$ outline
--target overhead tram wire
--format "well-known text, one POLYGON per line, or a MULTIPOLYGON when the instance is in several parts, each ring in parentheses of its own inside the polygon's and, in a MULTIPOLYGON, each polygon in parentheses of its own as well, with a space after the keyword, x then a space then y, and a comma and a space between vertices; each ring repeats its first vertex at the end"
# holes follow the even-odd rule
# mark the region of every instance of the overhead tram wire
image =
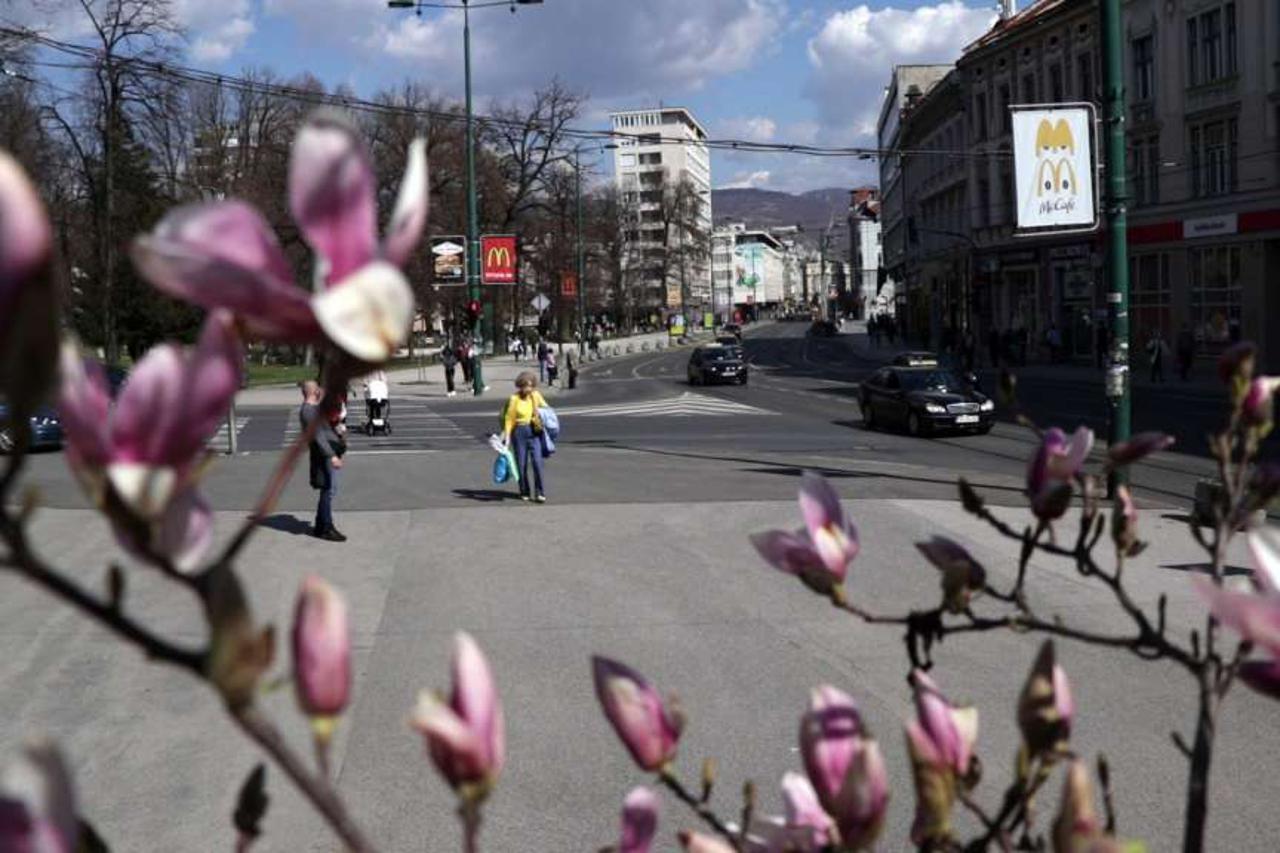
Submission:
MULTIPOLYGON (((333 106, 366 113, 415 117, 450 123, 465 123, 465 116, 458 112, 425 109, 306 89, 281 83, 268 83, 186 66, 121 56, 115 60, 151 76, 200 85, 218 86, 246 94, 272 95, 318 106, 333 106)), ((875 147, 833 147, 791 143, 768 143, 734 139, 709 139, 699 141, 656 134, 644 134, 662 144, 685 145, 697 144, 713 150, 728 150, 741 153, 780 154, 819 157, 873 159, 888 156, 919 156, 938 154, 968 159, 1009 159, 1009 152, 975 152, 969 149, 904 149, 888 150, 875 147)), ((54 51, 88 60, 80 69, 93 70, 101 60, 101 52, 94 48, 63 41, 26 30, 0 27, 0 34, 39 45, 54 51)), ((636 139, 636 134, 578 128, 558 128, 557 132, 568 138, 583 141, 613 142, 636 139)), ((534 129, 544 132, 553 132, 548 126, 489 115, 477 115, 477 120, 484 124, 515 129, 534 129)), ((54 65, 50 67, 76 68, 73 64, 54 65)))

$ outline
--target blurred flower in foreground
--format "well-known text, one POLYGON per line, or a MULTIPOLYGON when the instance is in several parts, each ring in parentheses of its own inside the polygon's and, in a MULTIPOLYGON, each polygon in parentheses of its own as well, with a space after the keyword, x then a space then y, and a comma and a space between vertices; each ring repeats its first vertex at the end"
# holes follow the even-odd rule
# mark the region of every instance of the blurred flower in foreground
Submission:
POLYGON ((340 592, 318 576, 308 576, 303 582, 297 598, 292 634, 292 644, 295 690, 300 707, 318 725, 331 731, 332 719, 343 712, 349 700, 351 688, 351 644, 346 603, 340 592))
POLYGON ((605 715, 639 767, 646 771, 657 772, 674 759, 685 719, 673 699, 665 702, 656 689, 641 675, 624 664, 598 656, 592 659, 595 689, 605 715))
POLYGON ((70 853, 78 849, 80 831, 71 776, 57 747, 47 742, 37 742, 26 747, 22 756, 7 767, 0 781, 0 851, 7 853, 70 853))
POLYGON ((692 831, 680 831, 679 838, 685 853, 734 853, 734 849, 730 844, 719 838, 692 831))
POLYGON ((834 820, 845 848, 860 849, 872 845, 882 829, 889 798, 887 774, 879 746, 869 735, 852 697, 833 686, 824 685, 812 690, 809 708, 800 721, 800 750, 808 777, 820 805, 834 820))
POLYGON ((66 459, 92 501, 106 512, 122 545, 135 553, 152 554, 171 560, 180 571, 194 570, 212 540, 212 512, 197 488, 208 441, 221 422, 240 384, 243 350, 228 312, 210 313, 195 349, 185 351, 168 343, 153 348, 138 363, 113 406, 105 378, 99 365, 85 362, 71 343, 64 344, 59 409, 67 440, 66 459))
POLYGON ((984 567, 973 558, 967 550, 952 540, 941 536, 934 536, 930 541, 916 543, 917 549, 940 571, 943 591, 943 603, 949 612, 962 613, 968 608, 973 595, 985 588, 986 573, 984 567))
POLYGON ((428 753, 445 780, 464 797, 483 798, 501 773, 505 759, 505 729, 503 713, 490 667, 479 647, 468 634, 460 633, 456 636, 452 669, 453 687, 448 702, 427 690, 421 693, 410 724, 425 736, 428 753))
POLYGON ((142 275, 161 291, 206 308, 225 307, 241 316, 252 333, 269 340, 316 344, 326 338, 359 361, 378 364, 388 359, 407 337, 413 309, 413 295, 400 268, 407 263, 424 227, 427 215, 427 171, 424 141, 416 139, 410 147, 408 163, 385 239, 379 247, 376 235, 375 181, 368 151, 350 124, 332 116, 319 116, 309 121, 300 131, 294 145, 289 174, 289 201, 294 220, 315 253, 323 288, 313 296, 295 284, 289 263, 268 223, 251 205, 235 200, 187 206, 169 213, 150 234, 136 240, 132 258, 142 275))
POLYGON ((776 568, 799 577, 807 586, 822 594, 828 594, 844 583, 849 565, 859 553, 858 532, 846 514, 835 491, 823 477, 812 472, 804 472, 798 499, 806 527, 795 532, 773 530, 751 535, 751 542, 764 559, 776 568))
POLYGON ((622 814, 620 840, 618 847, 619 853, 649 853, 657 828, 659 808, 659 800, 652 790, 644 787, 636 787, 627 796, 624 801, 622 814))
POLYGON ((1032 754, 1049 755, 1066 752, 1075 708, 1068 680, 1064 671, 1056 662, 1053 640, 1046 640, 1042 645, 1022 690, 1018 708, 1018 721, 1024 740, 1032 754))
POLYGON ((42 201, 20 165, 4 151, 0 150, 0 324, 0 333, 7 333, 7 327, 20 286, 44 266, 52 251, 52 231, 42 201))
POLYGON ((1176 443, 1174 437, 1163 433, 1152 431, 1147 431, 1132 436, 1129 440, 1112 446, 1108 451, 1109 460, 1113 465, 1120 466, 1132 464, 1141 460, 1150 454, 1164 450, 1176 443))
POLYGON ((1087 768, 1083 760, 1075 759, 1068 765, 1067 778, 1063 786, 1059 813, 1053 825, 1053 853, 1143 853, 1145 846, 1139 842, 1121 842, 1108 835, 1094 805, 1094 795, 1087 768))
POLYGON ((1240 678, 1253 689, 1270 697, 1280 699, 1280 542, 1274 532, 1260 530, 1250 533, 1248 539, 1255 566, 1254 579, 1258 592, 1239 592, 1222 588, 1206 577, 1195 577, 1193 581, 1201 595, 1205 597, 1214 616, 1264 652, 1265 657, 1244 662, 1239 669, 1240 678))
POLYGON ((1065 513, 1072 494, 1071 481, 1079 475, 1093 446, 1094 433, 1082 425, 1068 438, 1060 428, 1052 427, 1044 432, 1041 443, 1029 464, 1026 476, 1026 490, 1034 514, 1043 521, 1053 521, 1065 513))
POLYGON ((919 669, 910 674, 918 717, 906 724, 907 744, 912 763, 916 792, 916 810, 911 837, 917 845, 947 843, 951 833, 951 813, 961 784, 970 787, 977 774, 974 751, 978 729, 977 708, 953 706, 942 694, 934 682, 919 669))

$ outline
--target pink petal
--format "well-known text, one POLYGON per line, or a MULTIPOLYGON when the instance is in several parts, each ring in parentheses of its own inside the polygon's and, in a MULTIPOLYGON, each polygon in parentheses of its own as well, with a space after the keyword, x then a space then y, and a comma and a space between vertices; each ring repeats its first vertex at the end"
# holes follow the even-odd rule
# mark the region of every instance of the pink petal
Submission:
POLYGON ((172 344, 162 344, 151 349, 135 367, 117 400, 111 424, 113 460, 117 461, 174 466, 182 460, 175 451, 181 444, 179 438, 184 420, 184 408, 187 404, 186 365, 180 349, 172 344))
POLYGON ((110 461, 110 433, 108 427, 110 398, 105 375, 99 364, 85 361, 72 343, 65 343, 61 353, 61 369, 62 375, 58 409, 67 442, 68 462, 75 468, 100 468, 110 461))
POLYGON ((0 150, 0 317, 6 315, 17 287, 46 263, 50 255, 52 244, 52 232, 44 207, 35 189, 17 161, 0 150))
POLYGON ((351 644, 346 602, 337 590, 318 576, 308 576, 303 582, 297 600, 291 637, 296 693, 304 713, 314 716, 335 716, 344 710, 349 700, 351 688, 351 644))
POLYGON ((679 733, 658 692, 641 675, 625 665, 599 656, 593 658, 593 675, 598 699, 607 718, 639 767, 648 771, 655 771, 674 757, 679 733))
POLYGON ((308 292, 294 283, 290 266, 269 225, 255 209, 239 200, 182 207, 170 212, 151 233, 135 240, 131 255, 140 274, 162 292, 208 309, 225 307, 243 318, 255 334, 267 339, 305 343, 322 337, 311 310, 308 292))
POLYGON ((213 537, 213 513, 208 503, 194 486, 189 486, 173 498, 162 518, 155 547, 158 552, 168 557, 179 571, 189 573, 197 569, 212 543, 213 537))
POLYGON ((829 807, 834 803, 845 783, 855 755, 861 748, 865 729, 855 702, 849 695, 831 685, 824 685, 812 690, 809 709, 802 718, 800 729, 800 750, 807 774, 821 802, 829 807))
POLYGON ((1 811, 8 826, 0 831, 0 850, 24 850, 21 846, 7 847, 10 838, 5 834, 12 830, 31 853, 69 853, 76 849, 80 834, 75 794, 70 773, 57 747, 50 742, 42 741, 26 746, 22 757, 6 767, 0 786, 0 802, 17 803, 27 818, 24 822, 16 809, 11 805, 1 811), (16 833, 25 823, 27 832, 20 835, 16 833))
POLYGON ((922 670, 914 670, 911 677, 919 723, 949 765, 960 775, 967 774, 970 754, 970 747, 957 724, 952 707, 933 681, 922 670))
POLYGON ((795 533, 778 530, 773 530, 751 535, 748 539, 767 563, 786 573, 800 576, 806 569, 823 565, 822 561, 802 530, 795 533))
POLYGON ((1036 452, 1029 463, 1026 475, 1027 494, 1032 495, 1040 493, 1044 488, 1047 480, 1051 475, 1050 466, 1053 459, 1063 453, 1066 446, 1066 438, 1062 430, 1055 426, 1045 431, 1036 452))
POLYGON ((919 723, 913 720, 905 723, 905 730, 907 738, 908 750, 914 760, 920 763, 936 767, 943 767, 947 765, 945 759, 934 742, 919 723))
POLYGON ((1280 699, 1280 662, 1273 660, 1251 660, 1241 663, 1238 672, 1239 676, 1244 683, 1256 692, 1274 699, 1280 699))
POLYGON ((426 740, 428 752, 440 772, 452 786, 484 781, 490 768, 487 758, 488 749, 479 736, 449 707, 425 690, 421 695, 410 724, 423 734, 426 740))
POLYGON ((810 827, 814 832, 814 839, 820 846, 830 844, 830 835, 834 822, 820 804, 814 787, 806 777, 789 770, 784 776, 781 782, 787 827, 810 827))
POLYGON ((1175 443, 1174 437, 1160 432, 1148 431, 1132 436, 1128 441, 1115 445, 1109 449, 1108 454, 1113 464, 1120 465, 1125 465, 1134 463, 1153 453, 1164 450, 1175 443))
POLYGON ((311 247, 327 264, 326 283, 332 286, 374 259, 376 252, 376 216, 374 175, 367 150, 351 126, 331 114, 310 120, 301 130, 294 143, 288 179, 290 206, 293 216, 311 247))
POLYGON ((688 853, 734 853, 734 847, 717 837, 689 831, 682 831, 679 836, 683 849, 688 853))
POLYGON ((504 731, 501 708, 493 676, 487 660, 471 636, 462 632, 456 634, 453 666, 453 690, 451 705, 454 711, 477 736, 486 747, 487 761, 494 775, 500 770, 505 757, 504 731))
POLYGON ((833 815, 846 849, 869 849, 881 831, 889 800, 889 787, 886 766, 878 744, 873 740, 868 740, 855 757, 848 781, 835 807, 833 815))
POLYGON ((404 267, 412 256, 425 227, 428 210, 428 195, 427 162, 424 139, 418 138, 410 145, 408 161, 398 194, 397 201, 383 243, 383 256, 395 266, 404 267))
POLYGON ((1253 576, 1256 584, 1264 591, 1272 593, 1280 593, 1280 535, 1266 528, 1261 528, 1249 533, 1248 541, 1255 568, 1253 576))
POLYGON ((947 537, 935 536, 928 541, 915 543, 918 550, 928 559, 931 564, 941 570, 946 570, 958 564, 971 565, 974 561, 965 548, 947 537))
POLYGON ((1274 655, 1280 655, 1280 596, 1270 594, 1262 595, 1224 590, 1205 577, 1195 577, 1193 582, 1197 590, 1206 600, 1213 615, 1222 623, 1238 632, 1243 638, 1263 647, 1274 655))
POLYGON ((804 471, 799 492, 799 502, 803 519, 812 539, 820 529, 832 527, 843 529, 848 526, 838 495, 828 481, 820 475, 810 471, 804 471))
POLYGON ((1095 438, 1093 431, 1085 426, 1080 426, 1076 430, 1071 439, 1067 448, 1066 463, 1070 478, 1076 476, 1082 469, 1090 454, 1094 444, 1095 438))
POLYGON ((625 798, 623 806, 619 848, 619 853, 648 853, 656 833, 659 809, 659 800, 652 790, 644 787, 636 787, 625 798))

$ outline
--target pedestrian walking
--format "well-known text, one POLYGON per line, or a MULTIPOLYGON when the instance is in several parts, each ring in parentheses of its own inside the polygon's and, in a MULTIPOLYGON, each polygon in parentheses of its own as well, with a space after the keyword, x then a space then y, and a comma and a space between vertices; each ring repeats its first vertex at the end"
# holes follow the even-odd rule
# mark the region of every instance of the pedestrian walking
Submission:
POLYGON ((1195 338, 1189 325, 1184 321, 1181 327, 1176 340, 1176 350, 1180 377, 1183 382, 1189 381, 1189 374, 1194 360, 1195 338))
POLYGON ((539 369, 538 376, 539 382, 547 382, 547 362, 550 349, 545 340, 539 337, 536 351, 539 369))
POLYGON ((468 384, 472 383, 472 372, 473 366, 469 354, 469 342, 464 338, 458 340, 455 350, 455 354, 462 370, 464 383, 468 384))
POLYGON ((316 513, 313 526, 313 535, 326 541, 343 542, 347 538, 334 527, 332 512, 334 501, 337 495, 339 474, 344 463, 345 444, 335 430, 330 418, 321 413, 322 390, 316 381, 306 381, 301 386, 303 402, 299 410, 299 420, 304 433, 314 425, 314 431, 309 442, 309 479, 311 486, 319 492, 316 513))
POLYGON ((1046 333, 1046 341, 1050 354, 1050 362, 1053 364, 1059 364, 1062 346, 1062 340, 1061 333, 1055 323, 1052 323, 1046 333))
POLYGON ((1150 363, 1150 382, 1155 383, 1164 383, 1163 365, 1167 347, 1159 331, 1154 328, 1150 333, 1146 348, 1147 355, 1150 363))
POLYGON ((455 384, 455 372, 458 362, 457 354, 451 342, 441 350, 441 360, 444 370, 446 386, 446 392, 448 397, 454 397, 456 393, 455 384))
POLYGON ((576 347, 569 349, 566 354, 565 361, 568 378, 568 389, 575 389, 578 377, 579 359, 576 347))
POLYGON ((542 428, 538 410, 548 405, 537 388, 537 377, 530 371, 522 371, 515 380, 516 393, 509 398, 504 408, 503 424, 504 438, 508 446, 514 446, 521 499, 541 503, 546 502, 542 450, 539 435, 542 428), (533 475, 532 484, 529 478, 530 461, 533 475))
POLYGON ((558 372, 558 366, 555 351, 548 347, 547 355, 545 362, 545 370, 547 378, 547 383, 549 387, 556 387, 556 383, 558 372))

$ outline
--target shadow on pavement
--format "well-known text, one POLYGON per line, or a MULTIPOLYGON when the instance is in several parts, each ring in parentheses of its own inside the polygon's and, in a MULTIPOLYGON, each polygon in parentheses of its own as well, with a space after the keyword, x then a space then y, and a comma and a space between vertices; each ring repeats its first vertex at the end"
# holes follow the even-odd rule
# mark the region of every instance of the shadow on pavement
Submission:
POLYGON ((309 523, 291 514, 283 513, 278 513, 267 517, 259 522, 259 526, 294 535, 310 535, 312 527, 309 523))
MULTIPOLYGON (((1201 562, 1178 564, 1163 564, 1160 568, 1178 571, 1199 573, 1208 575, 1212 573, 1212 568, 1210 564, 1201 562)), ((1251 576, 1254 572, 1246 567, 1230 565, 1224 565, 1223 570, 1223 577, 1251 576)))
POLYGON ((492 489, 464 489, 460 488, 451 490, 458 497, 479 502, 498 502, 508 500, 520 500, 519 495, 509 491, 492 489))

